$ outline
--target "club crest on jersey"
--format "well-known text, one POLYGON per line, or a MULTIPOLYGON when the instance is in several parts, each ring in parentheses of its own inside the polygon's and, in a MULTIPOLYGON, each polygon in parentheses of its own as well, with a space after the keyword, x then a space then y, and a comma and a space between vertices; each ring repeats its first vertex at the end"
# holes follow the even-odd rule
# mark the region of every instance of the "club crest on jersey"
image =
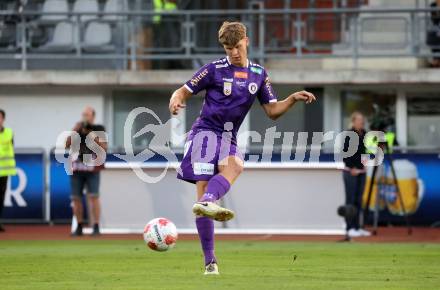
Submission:
POLYGON ((248 89, 251 94, 255 94, 256 93, 258 89, 258 85, 255 83, 253 82, 248 85, 248 89))
POLYGON ((232 82, 224 82, 223 91, 224 95, 228 96, 231 95, 232 91, 232 82))
POLYGON ((236 71, 235 73, 234 71, 234 76, 235 78, 246 79, 248 78, 248 73, 246 72, 236 71))

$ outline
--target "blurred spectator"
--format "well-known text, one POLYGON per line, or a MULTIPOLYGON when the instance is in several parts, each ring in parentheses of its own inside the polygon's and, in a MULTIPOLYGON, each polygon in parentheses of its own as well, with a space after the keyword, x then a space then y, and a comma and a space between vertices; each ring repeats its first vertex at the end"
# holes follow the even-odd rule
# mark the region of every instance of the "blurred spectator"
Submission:
POLYGON ((439 55, 434 56, 430 64, 433 67, 440 67, 440 0, 436 0, 430 4, 430 8, 436 8, 436 10, 431 12, 431 25, 428 26, 427 37, 427 44, 431 47, 432 53, 439 55))
MULTIPOLYGON (((135 40, 137 44, 136 51, 135 51, 137 55, 141 55, 147 53, 151 50, 153 46, 152 21, 150 16, 143 16, 143 17, 134 18, 136 19, 138 30, 136 34, 136 38, 135 40)), ((133 3, 130 9, 137 11, 144 11, 153 10, 153 5, 152 1, 137 1, 133 3)), ((136 70, 150 70, 152 67, 152 61, 148 59, 136 59, 136 70)), ((130 68, 133 68, 134 62, 130 61, 130 68)))
MULTIPOLYGON (((153 41, 155 49, 175 49, 180 47, 180 33, 181 29, 179 17, 166 15, 154 15, 152 20, 153 24, 153 41)), ((168 60, 155 60, 153 63, 153 69, 179 69, 183 68, 182 60, 168 60)), ((177 5, 174 1, 166 0, 153 0, 154 10, 156 12, 171 12, 177 10, 177 5)), ((168 54, 170 53, 158 52, 158 54, 168 54)))
MULTIPOLYGON (((5 195, 7 189, 8 177, 11 176, 16 175, 16 165, 14 152, 13 141, 13 133, 12 129, 4 127, 5 111, 0 109, 0 218, 1 218, 4 205, 4 201, 5 195)), ((3 232, 4 230, 3 226, 0 223, 0 232, 3 232)))
MULTIPOLYGON (((105 132, 105 127, 94 123, 95 119, 95 110, 91 107, 86 107, 82 113, 82 120, 76 124, 73 130, 79 134, 81 141, 79 148, 79 154, 76 160, 73 161, 73 173, 71 176, 71 196, 73 203, 73 212, 77 220, 78 225, 73 235, 80 236, 83 234, 83 217, 84 213, 82 199, 84 189, 87 189, 88 204, 90 207, 91 218, 93 219, 93 235, 100 235, 99 227, 100 209, 99 193, 100 177, 100 170, 104 168, 104 165, 95 165, 86 164, 84 158, 86 154, 91 154, 94 161, 98 156, 86 144, 86 140, 87 136, 96 142, 105 152, 107 149, 107 140, 100 139, 96 134, 99 132, 105 132)), ((72 137, 68 137, 65 147, 69 148, 72 144, 72 137)))
MULTIPOLYGON (((346 218, 346 224, 349 237, 356 237, 369 235, 369 232, 360 228, 360 217, 362 197, 365 184, 366 172, 361 157, 366 151, 364 144, 364 138, 366 133, 364 128, 365 124, 365 119, 362 113, 356 111, 351 114, 351 128, 348 130, 355 132, 359 137, 358 147, 354 155, 343 160, 345 166, 343 174, 343 178, 345 187, 346 199, 346 205, 353 205, 357 210, 357 215, 353 218, 346 218)), ((344 144, 344 152, 348 152, 349 141, 349 137, 347 137, 344 144)))

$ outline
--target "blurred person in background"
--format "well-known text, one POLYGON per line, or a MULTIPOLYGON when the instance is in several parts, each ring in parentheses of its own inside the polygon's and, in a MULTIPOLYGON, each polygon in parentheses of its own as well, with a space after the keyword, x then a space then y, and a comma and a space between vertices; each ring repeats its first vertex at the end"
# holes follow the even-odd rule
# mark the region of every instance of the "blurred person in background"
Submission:
MULTIPOLYGON (((165 49, 170 50, 180 48, 180 34, 179 32, 181 28, 180 23, 180 19, 175 16, 169 15, 165 15, 155 14, 152 19, 153 25, 153 44, 155 49, 165 49)), ((153 69, 182 69, 183 65, 182 61, 177 59, 165 59, 161 60, 153 60, 153 69)), ((153 8, 155 12, 175 12, 178 8, 176 1, 168 0, 153 0, 153 8)), ((165 54, 162 51, 157 54, 165 54)), ((165 53, 170 54, 170 52, 165 52, 165 53)))
MULTIPOLYGON (((360 228, 360 219, 362 196, 364 190, 366 175, 366 171, 362 159, 362 154, 366 153, 366 149, 364 143, 364 139, 366 132, 364 128, 365 126, 365 119, 363 114, 357 111, 354 111, 351 116, 351 126, 349 130, 355 132, 359 137, 358 147, 354 155, 343 159, 345 166, 343 173, 343 177, 346 197, 346 205, 351 205, 355 207, 358 213, 354 218, 346 219, 347 232, 350 237, 369 236, 369 232, 360 228)), ((348 152, 349 141, 349 137, 346 137, 344 145, 344 152, 348 152)))
POLYGON ((435 55, 430 63, 430 67, 440 67, 440 0, 436 0, 431 3, 429 7, 433 9, 435 8, 437 9, 431 12, 431 23, 427 32, 427 43, 431 48, 432 54, 438 54, 436 57, 435 55))
MULTIPOLYGON (((95 110, 89 106, 82 111, 82 119, 74 126, 73 130, 79 134, 81 141, 79 149, 79 154, 77 158, 72 164, 73 173, 70 178, 71 180, 71 196, 73 204, 73 213, 77 221, 77 226, 73 234, 75 236, 81 236, 83 233, 83 228, 84 212, 82 200, 84 189, 87 189, 88 204, 90 208, 89 212, 91 213, 93 222, 93 235, 100 235, 99 227, 100 211, 99 189, 100 181, 100 172, 104 167, 104 165, 93 165, 85 164, 84 155, 91 154, 94 161, 98 156, 85 144, 86 138, 90 133, 90 137, 103 149, 103 154, 105 154, 107 147, 107 140, 100 139, 96 134, 98 132, 105 132, 104 125, 95 124, 95 110)), ((66 143, 68 149, 72 144, 72 137, 68 137, 66 143)))
MULTIPOLYGON (((7 188, 7 185, 9 176, 16 175, 16 166, 14 150, 13 141, 13 133, 12 129, 4 127, 4 122, 6 114, 4 110, 0 109, 0 218, 1 218, 4 205, 4 200, 7 188)), ((0 232, 6 231, 0 223, 0 232)))

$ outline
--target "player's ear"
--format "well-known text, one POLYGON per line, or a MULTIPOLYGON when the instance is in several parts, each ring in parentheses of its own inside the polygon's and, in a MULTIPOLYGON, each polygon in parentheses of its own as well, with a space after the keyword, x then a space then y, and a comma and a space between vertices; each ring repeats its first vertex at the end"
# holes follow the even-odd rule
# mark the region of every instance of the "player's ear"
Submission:
POLYGON ((249 45, 249 39, 246 35, 245 39, 246 41, 246 47, 250 46, 249 45))

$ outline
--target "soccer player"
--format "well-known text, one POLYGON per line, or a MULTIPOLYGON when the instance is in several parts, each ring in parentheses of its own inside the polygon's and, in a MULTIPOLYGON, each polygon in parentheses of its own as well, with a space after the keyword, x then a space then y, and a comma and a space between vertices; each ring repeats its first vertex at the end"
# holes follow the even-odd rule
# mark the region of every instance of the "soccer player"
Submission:
POLYGON ((169 105, 170 112, 174 115, 178 114, 179 110, 185 107, 185 101, 192 95, 204 90, 206 91, 205 100, 199 117, 193 125, 191 131, 188 135, 178 178, 196 184, 198 202, 194 204, 193 211, 196 216, 196 225, 205 259, 205 275, 218 274, 217 260, 214 253, 214 221, 226 221, 234 218, 234 213, 230 210, 219 206, 215 202, 223 197, 243 170, 243 159, 237 147, 236 137, 241 124, 257 97, 268 117, 274 120, 284 114, 298 101, 303 101, 308 104, 316 100, 315 96, 309 92, 303 91, 297 92, 290 95, 282 101, 278 101, 265 70, 262 66, 247 60, 247 49, 250 41, 246 35, 246 28, 241 22, 224 22, 218 32, 218 38, 226 53, 225 57, 207 64, 194 74, 193 78, 173 93, 169 105))

